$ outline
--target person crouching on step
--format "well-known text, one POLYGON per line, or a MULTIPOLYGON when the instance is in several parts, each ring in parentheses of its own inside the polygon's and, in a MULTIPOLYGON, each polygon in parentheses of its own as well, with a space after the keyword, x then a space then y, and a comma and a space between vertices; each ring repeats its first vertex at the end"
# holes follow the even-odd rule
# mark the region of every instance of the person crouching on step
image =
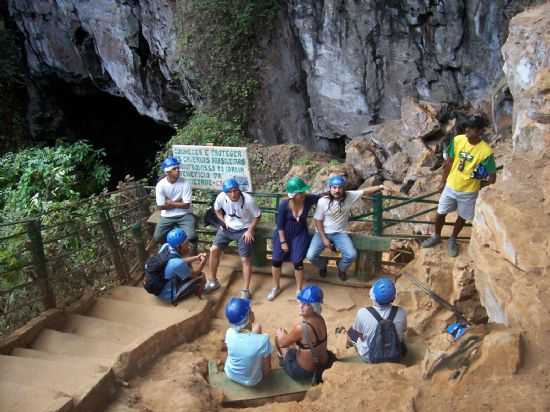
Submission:
POLYGON ((207 261, 207 257, 206 253, 202 253, 196 256, 183 258, 189 253, 189 240, 185 231, 180 228, 173 228, 166 236, 167 243, 164 244, 159 251, 159 255, 166 253, 170 256, 164 269, 164 277, 165 283, 158 297, 166 302, 175 303, 177 299, 184 296, 178 296, 181 287, 192 278, 203 277, 202 271, 207 261), (200 262, 194 269, 192 263, 200 262))
POLYGON ((333 353, 327 350, 327 329, 325 321, 321 314, 321 305, 323 301, 323 290, 315 285, 310 285, 303 288, 297 296, 299 304, 299 313, 302 318, 300 322, 296 323, 289 332, 281 328, 277 328, 275 342, 281 365, 290 377, 296 380, 311 379, 314 384, 321 382, 322 371, 331 367, 336 358, 333 353))
POLYGON ((246 386, 254 386, 261 382, 271 371, 271 359, 272 347, 270 342, 269 335, 262 333, 261 325, 254 324, 255 318, 249 300, 240 298, 232 297, 225 307, 225 316, 229 322, 230 326, 225 335, 225 342, 227 349, 227 357, 225 363, 224 372, 229 379, 246 386))

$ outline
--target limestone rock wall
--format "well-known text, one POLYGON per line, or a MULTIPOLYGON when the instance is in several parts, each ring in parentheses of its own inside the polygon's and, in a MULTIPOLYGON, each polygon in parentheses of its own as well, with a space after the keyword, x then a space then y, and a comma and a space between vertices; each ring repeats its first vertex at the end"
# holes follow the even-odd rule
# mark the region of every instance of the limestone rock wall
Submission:
MULTIPOLYGON (((374 121, 399 118, 401 97, 409 96, 440 102, 479 104, 491 86, 503 74, 500 50, 506 36, 508 19, 524 6, 538 0, 394 0, 390 1, 368 0, 286 0, 280 2, 281 9, 276 29, 263 40, 264 55, 257 61, 261 87, 249 125, 250 135, 264 143, 301 143, 314 149, 335 152, 334 139, 358 136, 374 121)), ((187 58, 178 47, 178 38, 192 22, 177 21, 177 9, 186 1, 156 0, 39 1, 27 0, 9 0, 11 15, 24 36, 27 59, 32 80, 30 95, 30 119, 38 129, 54 125, 64 113, 57 113, 47 95, 56 93, 55 80, 70 85, 72 93, 87 95, 99 91, 126 99, 139 113, 156 121, 174 126, 185 122, 189 109, 201 103, 200 86, 201 74, 185 71, 181 62, 187 58)))
POLYGON ((550 213, 549 203, 550 179, 550 3, 515 16, 511 21, 510 35, 503 49, 505 60, 504 68, 514 99, 514 149, 504 164, 504 169, 497 183, 490 188, 481 192, 478 202, 469 251, 475 265, 476 284, 490 319, 496 322, 519 327, 523 330, 528 344, 536 345, 538 350, 544 351, 550 341, 550 332, 548 328, 550 289, 550 213))

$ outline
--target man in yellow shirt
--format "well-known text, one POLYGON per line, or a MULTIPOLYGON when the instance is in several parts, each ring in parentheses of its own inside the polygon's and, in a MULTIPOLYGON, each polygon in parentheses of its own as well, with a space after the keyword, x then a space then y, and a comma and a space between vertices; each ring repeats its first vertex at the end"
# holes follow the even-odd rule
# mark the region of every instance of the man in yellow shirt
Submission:
POLYGON ((455 136, 449 145, 445 162, 441 189, 443 191, 440 197, 437 211, 434 234, 422 243, 422 247, 426 248, 434 246, 441 242, 441 233, 445 220, 446 215, 450 212, 457 210, 458 217, 454 225, 453 232, 448 242, 448 252, 451 257, 456 257, 458 253, 457 237, 466 222, 474 219, 475 205, 481 185, 481 180, 487 180, 490 185, 496 181, 496 166, 492 150, 488 144, 481 139, 481 132, 484 125, 483 119, 478 116, 472 116, 465 123, 465 134, 455 136))

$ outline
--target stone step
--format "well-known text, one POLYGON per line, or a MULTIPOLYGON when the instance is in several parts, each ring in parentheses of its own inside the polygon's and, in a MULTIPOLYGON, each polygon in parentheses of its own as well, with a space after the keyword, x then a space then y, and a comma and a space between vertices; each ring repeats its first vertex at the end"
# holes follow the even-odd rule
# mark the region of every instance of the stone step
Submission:
POLYGON ((86 316, 127 324, 139 328, 158 330, 180 321, 190 316, 190 313, 181 306, 176 307, 170 306, 164 307, 150 306, 142 305, 130 302, 103 297, 99 297, 86 316))
POLYGON ((171 304, 163 301, 155 296, 148 293, 142 288, 127 286, 119 286, 111 291, 107 297, 112 299, 124 301, 137 304, 155 307, 160 307, 175 310, 173 309, 179 310, 194 311, 200 308, 202 305, 201 299, 195 296, 190 296, 186 298, 175 307, 171 304))
POLYGON ((87 338, 74 334, 61 332, 45 328, 31 346, 31 349, 39 350, 62 355, 75 355, 84 357, 116 359, 120 353, 124 351, 125 345, 117 344, 103 340, 87 338))
POLYGON ((0 411, 5 412, 70 412, 73 408, 73 399, 68 396, 60 394, 56 392, 44 389, 16 383, 0 381, 0 411))
MULTIPOLYGON (((98 392, 113 390, 108 388, 114 387, 114 376, 109 368, 83 363, 68 364, 49 360, 16 356, 0 355, 0 381, 31 386, 57 392, 63 395, 72 397, 75 403, 83 402, 89 406, 83 410, 91 410, 86 398, 90 397, 97 398, 98 392)), ((102 396, 108 400, 110 396, 102 396)))
POLYGON ((125 324, 126 323, 115 322, 97 318, 73 314, 74 315, 68 315, 66 324, 63 328, 63 332, 75 334, 86 338, 97 339, 123 345, 126 345, 142 337, 149 332, 144 328, 139 328, 125 324))
POLYGON ((12 356, 16 356, 30 358, 35 358, 65 363, 74 364, 82 363, 99 366, 108 367, 112 365, 113 361, 112 359, 91 357, 85 357, 74 355, 52 353, 34 349, 24 348, 15 348, 11 353, 12 356))

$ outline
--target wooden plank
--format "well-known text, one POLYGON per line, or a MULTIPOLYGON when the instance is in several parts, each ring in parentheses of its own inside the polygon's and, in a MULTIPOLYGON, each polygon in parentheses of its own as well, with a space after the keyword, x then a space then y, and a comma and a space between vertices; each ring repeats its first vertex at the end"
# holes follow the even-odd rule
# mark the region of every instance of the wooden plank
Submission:
POLYGON ((160 210, 157 210, 151 214, 147 220, 147 223, 155 224, 155 225, 159 223, 160 219, 160 210))
POLYGON ((248 387, 232 381, 226 377, 224 371, 217 371, 217 367, 213 361, 209 361, 209 384, 224 393, 224 399, 223 404, 227 406, 237 403, 242 404, 243 402, 254 401, 261 399, 270 399, 287 395, 304 393, 311 387, 310 382, 298 382, 289 377, 283 369, 274 369, 267 378, 254 387, 248 387))

